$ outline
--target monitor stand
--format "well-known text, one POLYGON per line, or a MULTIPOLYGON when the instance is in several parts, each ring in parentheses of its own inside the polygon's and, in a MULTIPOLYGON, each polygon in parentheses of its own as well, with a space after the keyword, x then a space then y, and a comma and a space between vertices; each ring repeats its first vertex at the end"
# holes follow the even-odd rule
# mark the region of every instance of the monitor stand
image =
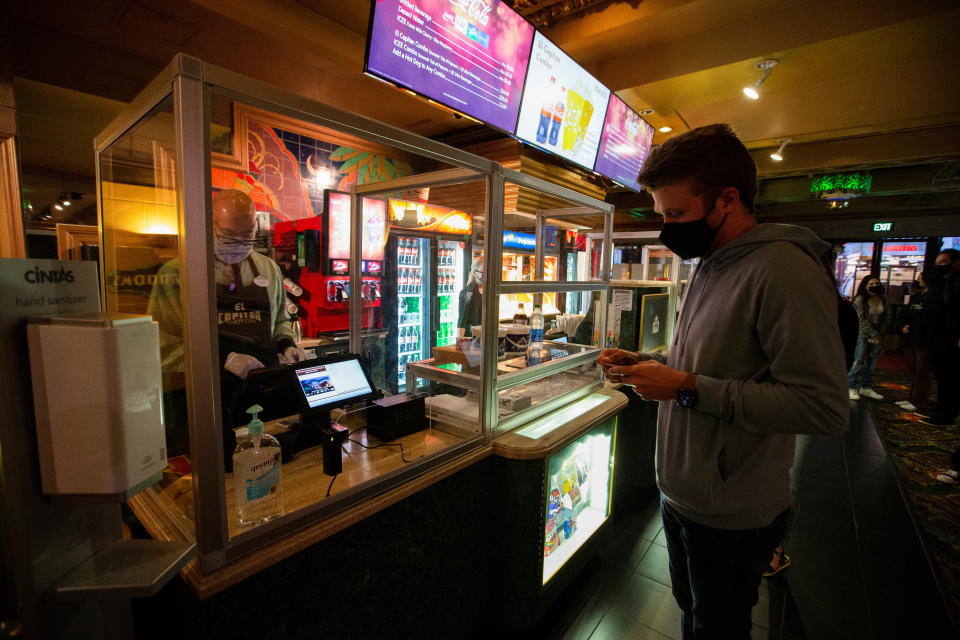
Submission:
POLYGON ((310 409, 301 413, 297 439, 296 450, 301 451, 324 443, 323 431, 330 429, 331 424, 330 411, 322 409, 310 409))

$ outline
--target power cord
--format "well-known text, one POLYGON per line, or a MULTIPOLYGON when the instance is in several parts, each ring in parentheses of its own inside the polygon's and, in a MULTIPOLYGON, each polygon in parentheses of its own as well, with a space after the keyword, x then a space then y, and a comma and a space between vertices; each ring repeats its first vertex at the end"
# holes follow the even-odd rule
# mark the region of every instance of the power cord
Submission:
MULTIPOLYGON (((384 447, 399 447, 402 461, 406 463, 412 462, 405 457, 404 447, 402 443, 381 443, 383 444, 369 446, 361 442, 348 437, 347 440, 356 444, 357 444, 366 449, 372 449, 384 447)), ((422 455, 413 459, 415 460, 424 456, 422 455)))
POLYGON ((331 491, 334 483, 339 474, 335 474, 335 475, 331 477, 331 480, 326 491, 326 497, 329 497, 331 495, 331 491))

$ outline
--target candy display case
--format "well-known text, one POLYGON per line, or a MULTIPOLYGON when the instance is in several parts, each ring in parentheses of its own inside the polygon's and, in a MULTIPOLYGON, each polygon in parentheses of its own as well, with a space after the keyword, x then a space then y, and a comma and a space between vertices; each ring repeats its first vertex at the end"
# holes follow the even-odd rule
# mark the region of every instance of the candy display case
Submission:
POLYGON ((580 437, 547 460, 543 582, 547 582, 565 563, 602 525, 610 515, 615 443, 615 421, 608 421, 580 437))

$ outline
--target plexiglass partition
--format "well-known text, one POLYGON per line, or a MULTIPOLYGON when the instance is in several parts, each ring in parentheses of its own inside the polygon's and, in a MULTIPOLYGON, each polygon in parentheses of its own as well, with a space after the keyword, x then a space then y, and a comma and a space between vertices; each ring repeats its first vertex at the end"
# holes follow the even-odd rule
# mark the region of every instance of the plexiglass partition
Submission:
MULTIPOLYGON (((367 403, 352 402, 366 374, 378 394, 406 398, 407 365, 429 357, 435 348, 455 342, 472 263, 472 220, 486 218, 493 163, 472 154, 318 103, 181 55, 97 138, 107 310, 152 314, 160 326, 169 463, 164 480, 150 489, 148 498, 164 508, 174 536, 197 539, 203 570, 211 570, 485 444, 485 431, 479 418, 452 426, 435 418, 439 407, 429 407, 425 421, 400 432, 367 403), (266 432, 277 438, 281 463, 268 451, 267 465, 281 482, 234 467, 234 447, 246 437, 251 406, 260 405, 266 432), (344 435, 340 472, 324 467, 322 441, 311 428, 319 420, 344 435), (359 378, 342 373, 339 358, 357 355, 366 373, 359 378), (254 518, 242 517, 241 510, 262 497, 272 502, 258 504, 254 518)), ((480 391, 452 383, 433 390, 456 399, 480 391)))
POLYGON ((485 226, 484 322, 468 329, 454 352, 459 361, 453 363, 446 354, 410 365, 407 379, 429 381, 416 387, 421 389, 456 380, 476 390, 476 394, 467 394, 457 405, 460 410, 482 416, 488 431, 494 435, 524 424, 592 392, 603 384, 596 363, 606 330, 606 314, 597 311, 606 308, 610 282, 610 252, 603 250, 594 276, 583 280, 559 273, 560 251, 555 249, 557 229, 575 225, 585 229, 603 229, 607 239, 612 231, 613 206, 544 180, 502 168, 499 190, 520 189, 550 207, 523 215, 513 212, 498 216, 492 213, 485 226), (484 368, 472 366, 471 360, 479 360, 482 354, 497 365, 484 368), (570 308, 584 313, 562 314, 570 297, 570 308))
POLYGON ((108 310, 152 314, 160 326, 170 464, 161 482, 137 497, 162 510, 165 535, 198 541, 202 570, 211 571, 476 449, 501 431, 519 426, 589 393, 602 384, 595 362, 602 343, 610 278, 610 250, 601 250, 590 269, 570 233, 556 245, 548 239, 577 228, 603 229, 608 249, 613 206, 445 145, 305 98, 180 54, 97 140, 103 240, 103 276, 108 310), (509 255, 503 237, 519 217, 503 215, 507 188, 531 192, 550 205, 525 216, 535 249, 509 255), (244 428, 255 404, 278 446, 260 467, 233 456, 237 443, 257 439, 244 428), (501 327, 501 310, 519 300, 542 306, 547 337, 534 348, 512 315, 501 327), (342 435, 341 470, 326 467, 316 421, 342 435), (397 402, 423 402, 423 423, 388 423, 397 402), (367 381, 382 397, 380 410, 358 400, 367 381), (359 358, 361 374, 343 377, 341 361, 359 358))

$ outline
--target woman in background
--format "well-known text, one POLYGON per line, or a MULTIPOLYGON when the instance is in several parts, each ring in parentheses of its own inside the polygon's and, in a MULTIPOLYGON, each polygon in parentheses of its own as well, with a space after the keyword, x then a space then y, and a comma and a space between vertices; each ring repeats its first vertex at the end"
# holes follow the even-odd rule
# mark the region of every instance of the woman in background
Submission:
POLYGON ((889 317, 889 308, 884 295, 885 289, 876 276, 864 277, 859 286, 853 304, 859 318, 859 330, 853 365, 848 374, 849 396, 851 400, 858 400, 862 397, 881 401, 883 397, 872 389, 872 377, 879 357, 882 352, 882 331, 889 317))

